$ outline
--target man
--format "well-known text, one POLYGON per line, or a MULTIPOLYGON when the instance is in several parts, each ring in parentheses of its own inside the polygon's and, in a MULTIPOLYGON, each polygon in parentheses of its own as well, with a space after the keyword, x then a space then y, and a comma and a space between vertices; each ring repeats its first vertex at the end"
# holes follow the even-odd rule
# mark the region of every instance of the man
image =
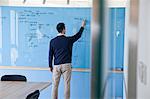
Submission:
POLYGON ((54 38, 50 41, 49 56, 49 64, 50 70, 53 74, 52 77, 53 81, 52 90, 52 99, 58 99, 58 87, 61 75, 63 76, 64 82, 64 99, 70 99, 70 88, 71 72, 72 71, 71 67, 72 51, 73 43, 78 40, 81 36, 85 26, 85 20, 83 20, 81 27, 78 33, 77 32, 74 36, 68 37, 65 36, 66 29, 65 28, 65 24, 63 23, 59 23, 56 28, 59 34, 54 38), (53 57, 54 55, 54 68, 52 65, 53 57))

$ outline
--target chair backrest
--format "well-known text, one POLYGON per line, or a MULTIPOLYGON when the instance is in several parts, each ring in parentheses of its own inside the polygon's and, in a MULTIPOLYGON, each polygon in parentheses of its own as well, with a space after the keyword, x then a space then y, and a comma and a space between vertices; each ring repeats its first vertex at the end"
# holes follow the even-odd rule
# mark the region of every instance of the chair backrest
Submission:
POLYGON ((26 77, 22 75, 5 75, 1 77, 1 81, 27 81, 26 77))
POLYGON ((27 99, 38 99, 40 94, 39 90, 37 90, 29 94, 26 98, 27 99))

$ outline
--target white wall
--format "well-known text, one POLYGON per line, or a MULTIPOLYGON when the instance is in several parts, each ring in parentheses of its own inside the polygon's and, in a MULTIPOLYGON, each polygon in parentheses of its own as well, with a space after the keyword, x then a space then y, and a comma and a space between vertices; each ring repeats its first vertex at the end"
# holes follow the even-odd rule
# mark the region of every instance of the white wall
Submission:
POLYGON ((129 0, 126 1, 126 5, 125 20, 125 27, 124 42, 124 76, 123 89, 124 89, 123 94, 123 99, 126 99, 127 97, 127 90, 128 82, 127 84, 128 80, 128 50, 129 52, 128 47, 129 35, 128 34, 129 30, 128 32, 129 18, 129 4, 130 4, 129 0))
POLYGON ((106 0, 108 5, 108 7, 116 7, 114 8, 119 7, 126 7, 128 5, 126 5, 128 0, 106 0))
POLYGON ((150 10, 149 12, 150 6, 150 0, 140 0, 140 7, 139 12, 140 10, 139 17, 139 34, 138 51, 138 59, 137 76, 138 76, 137 81, 138 79, 137 88, 137 99, 149 99, 150 97, 150 10))
POLYGON ((62 6, 69 7, 91 7, 92 5, 92 0, 5 0, 0 0, 0 5, 13 6, 33 6, 48 7, 46 6, 51 7, 64 7, 62 6), (45 1, 44 5, 43 3, 45 1), (69 5, 68 3, 69 1, 69 5))
POLYGON ((4 5, 8 4, 8 0, 0 0, 0 5, 4 5))

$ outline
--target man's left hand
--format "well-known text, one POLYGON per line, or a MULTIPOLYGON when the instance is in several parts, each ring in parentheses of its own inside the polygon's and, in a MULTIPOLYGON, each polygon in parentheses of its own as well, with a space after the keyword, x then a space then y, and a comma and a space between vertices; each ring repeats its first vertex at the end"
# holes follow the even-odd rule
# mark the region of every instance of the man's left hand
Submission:
POLYGON ((53 72, 53 67, 50 67, 50 71, 53 72))

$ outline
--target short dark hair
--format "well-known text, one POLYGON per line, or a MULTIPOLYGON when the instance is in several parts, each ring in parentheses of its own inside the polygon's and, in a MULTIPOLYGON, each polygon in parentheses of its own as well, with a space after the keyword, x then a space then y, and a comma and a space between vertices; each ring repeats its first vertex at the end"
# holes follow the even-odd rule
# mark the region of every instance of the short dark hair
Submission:
POLYGON ((65 24, 63 23, 58 23, 56 28, 59 33, 60 33, 64 30, 62 29, 65 29, 65 24))

